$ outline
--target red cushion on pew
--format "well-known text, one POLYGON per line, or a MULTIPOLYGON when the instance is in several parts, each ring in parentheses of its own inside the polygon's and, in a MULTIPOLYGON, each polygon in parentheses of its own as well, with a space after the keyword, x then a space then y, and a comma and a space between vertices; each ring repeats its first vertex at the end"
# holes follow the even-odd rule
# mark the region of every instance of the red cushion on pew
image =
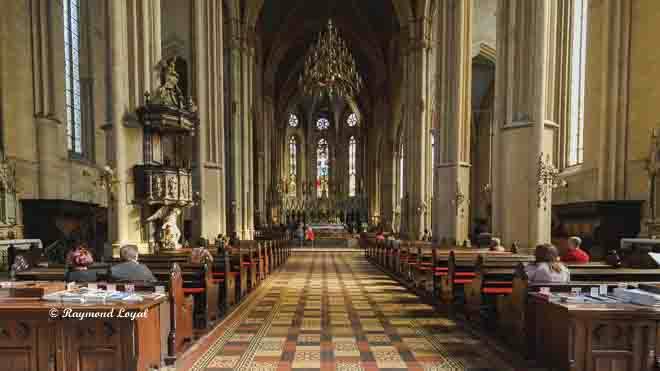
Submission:
POLYGON ((456 271, 455 276, 460 277, 474 277, 477 275, 473 272, 457 272, 456 271))
POLYGON ((439 272, 437 271, 433 274, 436 276, 446 276, 449 274, 446 272, 439 272))
POLYGON ((448 268, 446 267, 435 267, 434 270, 437 271, 448 271, 448 268))
POLYGON ((458 284, 462 284, 471 283, 472 281, 472 279, 454 279, 454 283, 458 284))
POLYGON ((184 288, 183 290, 184 294, 199 294, 204 292, 206 290, 203 288, 184 288))
POLYGON ((223 276, 226 274, 223 272, 213 272, 213 276, 223 276))
POLYGON ((512 281, 486 281, 485 280, 484 285, 507 285, 511 286, 512 285, 512 281))
POLYGON ((512 288, 508 287, 487 287, 482 289, 482 292, 486 294, 511 294, 512 292, 512 288))

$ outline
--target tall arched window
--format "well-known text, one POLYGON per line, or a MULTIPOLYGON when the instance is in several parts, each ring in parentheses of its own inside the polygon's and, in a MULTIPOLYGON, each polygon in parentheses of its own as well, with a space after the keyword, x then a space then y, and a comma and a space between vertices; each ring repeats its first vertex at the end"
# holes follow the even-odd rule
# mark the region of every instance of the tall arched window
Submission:
POLYGON ((356 152, 357 142, 354 136, 351 136, 349 140, 349 172, 348 170, 349 176, 349 197, 352 197, 356 196, 356 152))
POLYGON ((317 148, 317 178, 316 182, 317 192, 318 197, 322 197, 325 193, 326 196, 328 192, 329 160, 329 154, 328 143, 326 139, 322 138, 318 141, 317 148))
POLYGON ((83 144, 82 109, 80 67, 80 48, 81 44, 80 25, 80 7, 79 0, 63 0, 63 5, 65 70, 65 93, 67 129, 67 146, 70 153, 78 156, 82 156, 84 152, 83 144))
POLYGON ((403 187, 404 179, 404 148, 403 141, 400 146, 399 157, 399 191, 399 200, 403 199, 404 191, 404 185, 403 187))
POLYGON ((296 194, 297 177, 297 159, 298 145, 295 136, 291 136, 289 142, 289 192, 292 196, 296 194))
POLYGON ((586 42, 587 32, 587 18, 588 0, 575 0, 573 4, 573 35, 571 55, 571 106, 568 137, 568 150, 567 165, 570 166, 579 164, 583 162, 584 103, 585 91, 586 42))

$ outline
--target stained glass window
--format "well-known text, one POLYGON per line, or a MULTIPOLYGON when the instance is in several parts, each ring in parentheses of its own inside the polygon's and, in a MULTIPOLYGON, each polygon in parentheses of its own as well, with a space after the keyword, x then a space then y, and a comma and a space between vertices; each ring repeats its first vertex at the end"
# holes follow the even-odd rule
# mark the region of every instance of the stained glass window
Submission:
POLYGON ((349 197, 353 197, 356 196, 356 152, 357 142, 355 137, 351 136, 349 140, 349 197))
POLYGON ((583 162, 583 150, 584 112, 586 51, 587 21, 588 0, 575 0, 573 12, 573 41, 571 59, 572 66, 571 71, 571 101, 569 128, 568 139, 569 139, 567 165, 571 166, 579 164, 583 162))
POLYGON ((431 161, 430 159, 431 166, 430 171, 431 171, 430 175, 431 179, 431 195, 435 194, 434 193, 434 184, 435 178, 434 180, 435 164, 435 137, 436 136, 432 135, 430 136, 431 140, 431 161))
POLYGON ((316 123, 317 129, 320 130, 325 130, 329 128, 330 124, 329 120, 325 118, 319 118, 316 123))
POLYGON ((294 128, 298 127, 299 123, 298 117, 294 114, 293 113, 289 115, 289 119, 288 122, 289 126, 294 128))
POLYGON ((289 185, 288 189, 290 194, 294 195, 296 194, 297 172, 297 149, 298 145, 295 136, 291 136, 289 142, 289 185))
POLYGON ((79 0, 63 0, 64 41, 65 69, 65 94, 67 121, 67 144, 70 152, 79 155, 83 154, 81 95, 80 62, 80 7, 79 0))
POLYGON ((329 163, 329 152, 328 143, 326 139, 322 138, 318 141, 317 148, 317 178, 316 182, 317 192, 318 197, 322 197, 324 194, 327 195, 328 189, 329 163))
POLYGON ((347 121, 348 126, 350 127, 354 127, 357 125, 358 121, 357 114, 355 113, 351 113, 348 118, 347 121))

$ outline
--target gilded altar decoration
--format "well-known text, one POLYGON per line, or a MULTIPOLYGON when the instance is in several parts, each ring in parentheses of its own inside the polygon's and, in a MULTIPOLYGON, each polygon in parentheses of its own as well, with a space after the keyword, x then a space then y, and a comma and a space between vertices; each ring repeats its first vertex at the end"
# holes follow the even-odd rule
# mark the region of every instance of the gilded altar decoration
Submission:
POLYGON ((304 93, 309 96, 321 96, 326 94, 331 97, 351 98, 357 96, 362 88, 363 82, 357 70, 356 63, 345 42, 340 35, 332 20, 328 20, 326 29, 319 32, 318 40, 308 51, 305 58, 304 68, 299 81, 304 93))

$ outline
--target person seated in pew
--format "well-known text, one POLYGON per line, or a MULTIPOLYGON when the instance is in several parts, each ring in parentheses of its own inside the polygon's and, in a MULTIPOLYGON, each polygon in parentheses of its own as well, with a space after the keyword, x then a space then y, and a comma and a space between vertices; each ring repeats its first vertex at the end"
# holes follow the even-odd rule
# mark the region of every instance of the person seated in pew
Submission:
POLYGON ((97 277, 96 272, 88 270, 88 266, 92 265, 94 261, 92 254, 89 251, 84 244, 79 244, 67 254, 66 261, 68 268, 65 277, 65 281, 70 282, 93 282, 97 281, 97 277))
POLYGON ((491 241, 489 248, 490 251, 499 252, 504 252, 506 251, 505 247, 501 245, 501 240, 498 238, 492 238, 491 241))
POLYGON ((213 262, 214 259, 211 253, 206 246, 200 246, 192 249, 190 257, 190 262, 194 264, 198 264, 209 263, 213 262))
POLYGON ((147 266, 138 262, 138 248, 134 245, 125 245, 120 250, 120 256, 124 262, 111 267, 110 272, 111 279, 116 281, 141 282, 155 282, 156 278, 147 266))
POLYGON ((579 237, 573 236, 568 239, 567 248, 564 254, 561 255, 561 261, 565 262, 588 263, 590 259, 589 255, 585 251, 580 248, 582 241, 579 237))
POLYGON ((431 241, 431 235, 427 228, 425 229, 423 234, 421 238, 421 241, 431 241))
POLYGON ((558 252, 555 246, 548 244, 543 244, 536 247, 535 254, 535 262, 527 265, 525 269, 529 282, 534 283, 560 282, 563 283, 570 281, 570 271, 560 262, 558 252))
POLYGON ((376 241, 380 242, 385 240, 385 238, 384 234, 382 230, 378 230, 377 234, 376 232, 376 238, 375 236, 376 241))

